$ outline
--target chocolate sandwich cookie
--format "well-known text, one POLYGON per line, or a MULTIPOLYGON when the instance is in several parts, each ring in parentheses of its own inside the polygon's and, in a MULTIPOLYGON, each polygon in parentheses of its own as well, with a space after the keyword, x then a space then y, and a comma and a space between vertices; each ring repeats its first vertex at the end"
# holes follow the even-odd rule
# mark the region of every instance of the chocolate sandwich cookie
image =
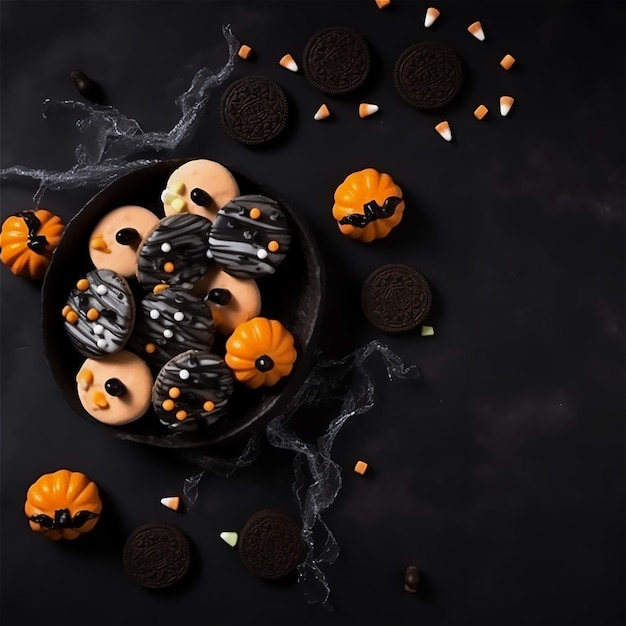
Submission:
POLYGON ((411 330, 417 327, 428 315, 431 305, 431 292, 430 287, 424 276, 409 266, 400 264, 389 264, 376 269, 366 280, 362 288, 361 299, 362 309, 367 320, 373 325, 383 331, 393 333, 411 330))
POLYGON ((246 522, 239 536, 238 543, 238 552, 245 567, 255 575, 261 578, 271 580, 281 578, 293 572, 305 557, 305 545, 297 522, 287 514, 277 509, 266 509, 253 514, 246 522))
POLYGON ((123 562, 126 573, 137 582, 144 587, 152 589, 160 589, 172 586, 177 583, 187 574, 191 559, 191 552, 189 540, 182 530, 170 524, 156 523, 149 523, 136 528, 127 539, 123 551, 123 562))
POLYGON ((395 64, 393 78, 396 91, 405 102, 417 109, 426 110, 432 110, 442 107, 450 102, 459 92, 462 82, 462 67, 458 56, 453 50, 443 44, 435 42, 420 42, 410 46, 401 53, 395 64))
POLYGON ((159 292, 146 295, 140 302, 136 317, 135 327, 128 344, 129 348, 146 360, 153 369, 159 369, 173 357, 189 349, 204 350, 211 349, 214 337, 213 330, 213 321, 211 311, 203 299, 180 287, 172 287, 159 292))
POLYGON ((65 320, 64 326, 71 343, 78 352, 87 357, 99 358, 116 353, 125 346, 133 329, 135 317, 135 308, 134 299, 128 282, 114 271, 106 269, 97 269, 87 273, 85 277, 79 279, 71 290, 61 313, 65 320))
POLYGON ((226 272, 236 277, 255 278, 274 273, 276 268, 285 258, 291 242, 291 231, 284 213, 276 201, 263 195, 245 195, 234 199, 219 211, 209 237, 209 249, 213 259, 226 272))
POLYGON ((172 431, 191 431, 212 424, 226 414, 228 403, 234 389, 234 378, 232 372, 221 357, 208 351, 188 350, 170 359, 159 371, 153 388, 152 401, 155 411, 162 424, 172 431))
POLYGON ((369 75, 371 63, 368 44, 362 36, 351 28, 340 26, 326 27, 314 34, 306 44, 303 55, 303 70, 306 77, 311 84, 324 93, 332 95, 343 95, 354 91, 362 85, 369 75))
POLYGON ((241 143, 251 145, 263 144, 272 141, 282 133, 287 124, 289 111, 288 100, 282 88, 274 81, 261 76, 251 76, 241 78, 233 82, 225 91, 221 100, 221 120, 226 131, 236 140, 241 143))
POLYGON ((194 282, 204 275, 212 263, 208 255, 208 238, 212 223, 205 217, 191 213, 170 215, 164 218, 147 234, 138 250, 137 261, 137 279, 145 289, 152 289, 159 284, 191 288, 194 282))

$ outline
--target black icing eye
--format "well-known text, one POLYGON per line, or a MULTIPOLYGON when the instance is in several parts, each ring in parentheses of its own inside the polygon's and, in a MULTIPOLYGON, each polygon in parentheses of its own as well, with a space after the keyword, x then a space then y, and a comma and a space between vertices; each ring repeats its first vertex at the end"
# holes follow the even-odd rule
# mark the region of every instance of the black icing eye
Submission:
POLYGON ((118 397, 124 395, 127 391, 126 387, 119 379, 115 378, 111 378, 105 381, 104 387, 105 391, 111 396, 118 397))
POLYGON ((130 246, 138 242, 140 237, 138 231, 133 228, 125 228, 118 230, 115 237, 117 242, 122 245, 130 246))
POLYGON ((211 301, 219 305, 228 305, 232 298, 231 292, 227 289, 220 288, 216 288, 210 290, 207 297, 211 301))
POLYGON ((195 188, 191 190, 190 196, 191 200, 198 206, 207 207, 211 204, 212 200, 211 196, 207 192, 200 188, 195 188))

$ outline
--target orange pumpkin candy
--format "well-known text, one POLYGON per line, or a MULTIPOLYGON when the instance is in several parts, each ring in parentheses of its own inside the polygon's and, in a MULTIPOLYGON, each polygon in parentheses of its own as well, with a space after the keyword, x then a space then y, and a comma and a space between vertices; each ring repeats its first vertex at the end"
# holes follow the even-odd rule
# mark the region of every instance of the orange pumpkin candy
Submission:
POLYGON ((252 388, 257 388, 261 386, 273 386, 282 378, 290 374, 297 356, 293 336, 278 320, 272 320, 262 317, 257 317, 238 325, 228 339, 226 343, 225 361, 232 371, 237 380, 252 388))
POLYGON ((373 240, 386 237, 393 228, 401 221, 405 206, 402 191, 389 174, 382 173, 373 168, 367 168, 350 174, 337 188, 334 195, 334 204, 332 212, 340 230, 344 235, 367 243, 373 240))
POLYGON ((62 219, 45 209, 23 211, 9 217, 4 221, 0 234, 0 259, 10 270, 14 275, 39 281, 44 275, 50 261, 52 253, 60 241, 65 225, 62 219))
POLYGON ((55 541, 62 539, 72 540, 93 529, 99 519, 102 507, 97 485, 82 473, 62 469, 52 473, 42 475, 28 490, 24 510, 32 530, 41 533, 48 538, 55 541))

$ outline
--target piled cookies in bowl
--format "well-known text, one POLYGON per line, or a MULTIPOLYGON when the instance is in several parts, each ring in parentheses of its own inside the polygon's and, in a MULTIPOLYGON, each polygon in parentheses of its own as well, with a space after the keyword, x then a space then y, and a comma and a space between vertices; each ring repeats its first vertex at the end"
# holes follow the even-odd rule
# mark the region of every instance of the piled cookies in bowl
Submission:
POLYGON ((44 344, 53 373, 70 404, 85 417, 108 428, 118 437, 164 446, 185 447, 229 440, 234 435, 250 431, 292 394, 306 367, 307 355, 313 347, 321 303, 321 269, 315 244, 296 214, 271 193, 221 163, 206 158, 164 163, 127 176, 100 193, 69 223, 44 280, 43 299, 44 344))

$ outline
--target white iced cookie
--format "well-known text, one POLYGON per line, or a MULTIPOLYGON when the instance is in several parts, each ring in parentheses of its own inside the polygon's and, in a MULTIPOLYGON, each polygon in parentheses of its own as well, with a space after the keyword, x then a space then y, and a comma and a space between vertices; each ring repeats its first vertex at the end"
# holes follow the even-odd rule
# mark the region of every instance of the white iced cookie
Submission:
POLYGON ((214 161, 203 159, 196 159, 183 164, 172 173, 167 182, 166 189, 162 191, 161 198, 166 216, 181 213, 194 213, 203 216, 213 222, 219 209, 239 195, 239 187, 234 177, 226 167, 214 161))
POLYGON ((143 238, 153 229, 160 219, 151 211, 143 207, 134 205, 126 205, 114 209, 105 215, 96 226, 92 232, 89 241, 89 252, 91 260, 97 269, 109 269, 126 278, 135 276, 137 257, 137 250, 143 238))
POLYGON ((259 315, 261 310, 261 296, 259 288, 255 280, 250 278, 238 278, 227 273, 218 267, 214 267, 197 282, 193 290, 195 294, 205 299, 212 312, 215 331, 223 335, 230 335, 238 325, 259 315))

